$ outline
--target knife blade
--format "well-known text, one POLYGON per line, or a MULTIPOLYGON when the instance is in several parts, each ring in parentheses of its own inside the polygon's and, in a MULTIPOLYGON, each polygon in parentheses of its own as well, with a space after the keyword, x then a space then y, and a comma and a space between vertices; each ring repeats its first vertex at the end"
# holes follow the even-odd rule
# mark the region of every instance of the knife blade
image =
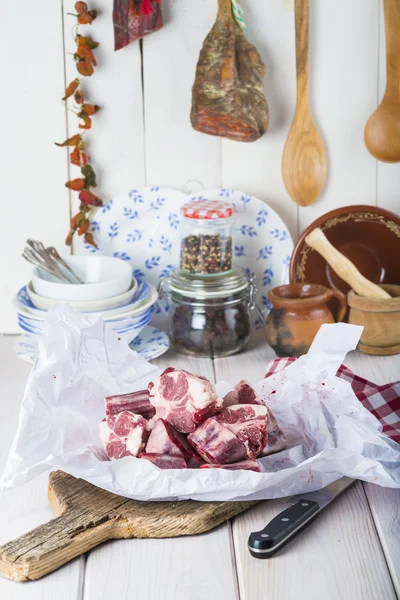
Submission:
POLYGON ((328 505, 351 485, 355 480, 345 477, 343 477, 320 490, 291 497, 286 502, 292 505, 272 519, 264 529, 260 531, 251 533, 248 542, 248 547, 251 555, 256 558, 269 558, 305 527, 309 523, 328 505))

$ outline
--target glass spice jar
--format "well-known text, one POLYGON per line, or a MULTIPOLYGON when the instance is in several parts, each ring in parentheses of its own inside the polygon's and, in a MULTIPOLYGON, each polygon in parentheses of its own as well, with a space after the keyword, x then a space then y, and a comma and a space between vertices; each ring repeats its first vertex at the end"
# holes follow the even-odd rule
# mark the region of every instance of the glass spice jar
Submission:
POLYGON ((180 226, 181 232, 181 245, 180 266, 182 270, 189 274, 206 276, 217 275, 232 270, 232 245, 234 214, 234 208, 229 202, 214 200, 205 200, 186 203, 182 206, 180 226))
POLYGON ((178 350, 188 354, 206 357, 219 357, 231 355, 243 350, 249 341, 251 329, 251 311, 255 306, 256 290, 253 277, 249 277, 243 269, 237 268, 230 273, 211 278, 194 278, 180 270, 176 270, 168 277, 161 280, 159 288, 160 296, 166 295, 170 304, 169 317, 169 335, 178 350))

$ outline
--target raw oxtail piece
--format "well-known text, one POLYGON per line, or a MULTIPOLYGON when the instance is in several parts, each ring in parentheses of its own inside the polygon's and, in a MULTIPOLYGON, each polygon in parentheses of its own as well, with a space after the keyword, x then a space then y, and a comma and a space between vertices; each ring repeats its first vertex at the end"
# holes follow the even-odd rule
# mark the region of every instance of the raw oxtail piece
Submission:
POLYGON ((257 472, 260 472, 260 468, 258 462, 254 460, 247 459, 249 460, 244 460, 236 463, 230 464, 218 465, 204 464, 199 468, 206 468, 211 469, 220 468, 230 470, 249 470, 257 472))
MULTIPOLYGON (((152 418, 155 414, 155 410, 149 399, 149 392, 147 389, 129 393, 109 396, 105 397, 106 418, 112 417, 123 411, 129 411, 141 415, 146 419, 152 418)), ((110 424, 112 425, 112 419, 110 424)))
POLYGON ((161 469, 183 469, 188 468, 184 459, 176 456, 161 455, 150 453, 142 453, 139 457, 152 462, 156 466, 161 469))
POLYGON ((256 404, 264 406, 263 402, 254 389, 247 380, 242 380, 237 383, 232 391, 225 395, 223 405, 227 407, 238 404, 256 404))
POLYGON ((123 458, 126 456, 132 456, 132 455, 127 448, 126 440, 119 438, 113 431, 109 426, 106 420, 103 420, 100 424, 99 429, 99 433, 102 444, 105 450, 107 455, 110 460, 115 460, 123 458))
POLYGON ((256 458, 263 450, 267 442, 268 409, 265 405, 249 404, 240 404, 226 408, 214 417, 216 421, 231 431, 242 443, 246 450, 247 457, 251 459, 256 458))
POLYGON ((288 445, 286 438, 277 421, 270 409, 268 409, 267 436, 267 443, 261 455, 264 456, 281 451, 285 450, 288 445))
POLYGON ((146 452, 152 454, 174 456, 184 459, 188 467, 193 468, 198 468, 203 462, 200 457, 190 445, 185 437, 174 429, 172 425, 163 419, 159 419, 151 432, 146 447, 146 452))
POLYGON ((228 429, 222 425, 214 418, 210 418, 187 437, 188 440, 198 453, 207 463, 216 464, 225 464, 237 462, 247 458, 246 448, 240 440, 228 429))
POLYGON ((254 389, 247 380, 242 380, 236 384, 235 388, 238 392, 239 404, 255 404, 265 406, 264 402, 262 400, 254 389))
POLYGON ((128 411, 123 411, 117 415, 112 427, 107 420, 103 420, 100 424, 99 432, 101 441, 109 459, 117 459, 126 456, 138 456, 144 449, 149 433, 146 420, 141 416, 128 411))
POLYGON ((213 385, 204 377, 195 375, 183 370, 176 370, 171 367, 163 372, 154 382, 149 384, 150 401, 155 408, 157 418, 165 419, 178 431, 182 433, 192 433, 198 425, 202 423, 209 417, 220 411, 222 406, 222 400, 218 396, 213 385))

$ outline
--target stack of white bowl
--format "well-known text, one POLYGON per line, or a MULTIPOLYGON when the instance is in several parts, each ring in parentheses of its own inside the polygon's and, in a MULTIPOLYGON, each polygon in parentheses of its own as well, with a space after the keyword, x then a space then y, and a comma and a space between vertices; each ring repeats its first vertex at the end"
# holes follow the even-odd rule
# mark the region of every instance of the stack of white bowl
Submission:
POLYGON ((93 313, 100 314, 113 330, 126 340, 129 345, 151 320, 151 308, 158 298, 157 290, 145 281, 138 283, 132 275, 132 268, 130 264, 114 257, 98 256, 72 256, 64 259, 78 276, 83 280, 83 284, 63 283, 43 270, 35 268, 30 282, 19 291, 15 299, 19 325, 24 332, 40 336, 47 311, 54 305, 66 302, 84 313, 93 313))

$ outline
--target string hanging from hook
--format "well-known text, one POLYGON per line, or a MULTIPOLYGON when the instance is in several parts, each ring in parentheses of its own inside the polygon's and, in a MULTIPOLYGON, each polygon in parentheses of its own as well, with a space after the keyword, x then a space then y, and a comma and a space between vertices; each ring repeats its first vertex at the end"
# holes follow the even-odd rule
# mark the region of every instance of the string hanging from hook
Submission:
POLYGON ((246 25, 243 17, 244 13, 243 9, 240 4, 240 0, 232 0, 232 11, 235 18, 238 24, 242 29, 246 29, 246 25))

